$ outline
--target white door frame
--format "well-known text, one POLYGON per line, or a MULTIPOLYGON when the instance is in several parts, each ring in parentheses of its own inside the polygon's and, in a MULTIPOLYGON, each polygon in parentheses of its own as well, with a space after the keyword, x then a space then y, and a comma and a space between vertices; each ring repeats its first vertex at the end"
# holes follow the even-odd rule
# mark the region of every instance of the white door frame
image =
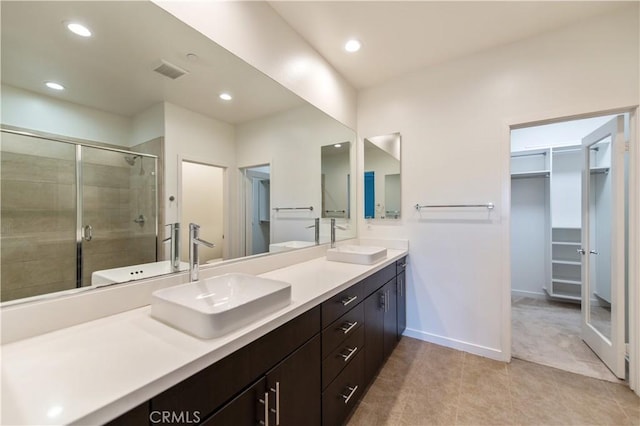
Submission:
POLYGON ((502 344, 504 361, 511 362, 512 327, 511 306, 511 264, 510 247, 511 231, 510 227, 511 215, 511 189, 510 168, 511 146, 511 130, 515 129, 564 121, 625 113, 630 113, 629 154, 629 292, 629 385, 640 397, 640 145, 640 129, 638 125, 638 104, 613 109, 584 113, 561 113, 508 119, 503 124, 502 163, 502 204, 505 211, 502 238, 502 252, 504 261, 502 271, 503 290, 501 304, 502 316, 505 320, 502 325, 502 344))

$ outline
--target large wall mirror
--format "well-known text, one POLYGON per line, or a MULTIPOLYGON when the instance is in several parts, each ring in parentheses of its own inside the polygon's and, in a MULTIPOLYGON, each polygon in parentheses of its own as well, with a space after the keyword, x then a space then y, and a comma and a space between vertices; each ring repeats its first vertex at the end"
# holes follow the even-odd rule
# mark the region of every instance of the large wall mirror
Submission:
MULTIPOLYGON (((178 265, 170 262, 170 225, 177 223, 185 235, 190 220, 202 221, 201 237, 216 244, 216 249, 202 251, 201 265, 314 244, 313 219, 322 217, 321 242, 329 235, 327 210, 350 210, 354 204, 354 181, 344 182, 345 169, 335 179, 324 160, 323 147, 344 144, 349 177, 355 169, 353 156, 354 132, 312 106, 151 2, 0 2, 2 23, 1 150, 1 294, 3 302, 127 281, 185 269, 188 249, 183 242, 178 265), (327 205, 323 184, 341 180, 340 204, 327 205), (67 26, 72 23, 82 23, 92 35, 72 33, 67 26)), ((341 217, 349 230, 340 232, 339 239, 356 236, 348 213, 341 217)))
POLYGON ((401 136, 399 133, 364 138, 364 219, 400 219, 401 213, 401 170, 400 166, 401 142, 401 136))

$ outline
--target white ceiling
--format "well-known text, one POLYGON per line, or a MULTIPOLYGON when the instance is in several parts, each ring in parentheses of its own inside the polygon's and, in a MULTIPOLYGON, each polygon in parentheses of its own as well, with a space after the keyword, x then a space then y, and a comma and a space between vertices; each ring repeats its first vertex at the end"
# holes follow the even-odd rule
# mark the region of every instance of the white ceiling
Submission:
POLYGON ((2 83, 127 117, 131 117, 160 102, 166 101, 229 123, 239 123, 305 104, 302 100, 266 76, 150 2, 124 1, 97 2, 93 1, 1 1, 2 29, 1 47, 2 61, 2 83), (162 58, 190 72, 173 81, 153 71, 162 58), (78 20, 93 30, 93 36, 85 39, 70 33, 62 23, 67 20, 78 20), (67 89, 62 92, 55 92, 44 87, 44 81, 52 80, 62 83, 67 89), (235 96, 231 102, 224 102, 217 97, 221 91, 227 91, 235 96), (200 58, 196 61, 187 60, 186 53, 195 53, 200 58))
POLYGON ((366 88, 412 71, 529 37, 611 11, 624 5, 631 6, 631 2, 601 1, 539 1, 531 2, 495 1, 270 1, 270 6, 322 55, 357 89, 366 88), (346 40, 353 37, 359 39, 364 46, 358 53, 348 54, 342 49, 346 40))

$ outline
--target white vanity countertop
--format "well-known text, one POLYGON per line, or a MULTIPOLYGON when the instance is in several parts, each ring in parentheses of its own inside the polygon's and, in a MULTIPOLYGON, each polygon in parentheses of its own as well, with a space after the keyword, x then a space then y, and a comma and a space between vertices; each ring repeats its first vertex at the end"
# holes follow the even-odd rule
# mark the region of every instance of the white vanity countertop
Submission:
POLYGON ((408 251, 388 249, 386 260, 373 265, 362 265, 327 261, 322 257, 266 273, 259 276, 289 282, 292 286, 292 301, 290 305, 249 325, 219 338, 204 340, 193 337, 151 318, 149 306, 125 312, 2 346, 2 392, 0 424, 101 424, 122 414, 308 310, 353 284, 406 255, 408 251))

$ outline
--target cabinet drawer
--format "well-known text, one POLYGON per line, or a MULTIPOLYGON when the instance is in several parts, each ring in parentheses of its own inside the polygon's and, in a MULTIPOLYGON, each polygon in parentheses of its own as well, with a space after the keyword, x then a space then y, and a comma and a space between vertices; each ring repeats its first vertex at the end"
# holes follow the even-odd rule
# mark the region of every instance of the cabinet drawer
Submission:
POLYGON ((363 300, 362 282, 359 282, 322 303, 322 327, 325 327, 333 322, 342 315, 351 309, 363 300))
POLYGON ((365 298, 374 292, 393 278, 396 274, 396 263, 393 263, 372 275, 366 278, 362 281, 364 294, 363 295, 364 299, 365 298))
POLYGON ((364 384, 363 380, 364 374, 363 352, 360 352, 327 388, 322 396, 323 410, 323 426, 334 426, 342 424, 351 411, 356 405, 364 391, 364 384))
POLYGON ((407 264, 407 260, 406 256, 401 259, 397 261, 396 262, 396 275, 397 275, 405 271, 406 269, 407 264))
POLYGON ((364 326, 359 326, 350 337, 345 340, 331 353, 323 360, 322 367, 322 385, 323 389, 327 387, 336 376, 364 349, 364 326))
POLYGON ((322 357, 325 358, 343 342, 347 338, 354 334, 357 328, 361 327, 364 321, 364 311, 362 303, 361 303, 328 326, 322 333, 322 357))

